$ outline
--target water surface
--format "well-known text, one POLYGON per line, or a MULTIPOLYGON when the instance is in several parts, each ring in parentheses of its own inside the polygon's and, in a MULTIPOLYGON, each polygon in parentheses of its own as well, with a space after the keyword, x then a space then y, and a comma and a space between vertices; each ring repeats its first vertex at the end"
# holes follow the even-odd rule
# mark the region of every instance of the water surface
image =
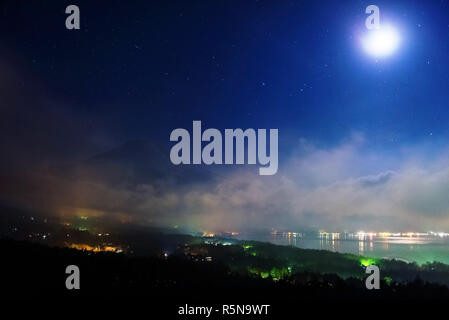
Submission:
POLYGON ((436 261, 449 264, 449 238, 445 237, 431 236, 427 235, 421 236, 359 236, 352 234, 328 234, 324 235, 316 234, 282 233, 252 234, 241 234, 238 238, 243 239, 261 241, 282 245, 290 245, 306 249, 316 249, 344 253, 349 253, 378 258, 398 259, 410 262, 415 262, 420 264, 428 262, 436 261))

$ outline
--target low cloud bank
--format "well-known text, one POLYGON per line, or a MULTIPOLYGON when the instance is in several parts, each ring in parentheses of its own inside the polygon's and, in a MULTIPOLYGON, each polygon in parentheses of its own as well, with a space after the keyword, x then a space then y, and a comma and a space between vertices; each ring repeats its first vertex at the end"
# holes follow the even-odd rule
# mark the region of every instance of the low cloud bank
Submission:
MULTIPOLYGON (((284 161, 276 176, 260 176, 253 170, 235 170, 211 182, 197 181, 190 185, 163 184, 150 181, 121 187, 92 180, 74 180, 46 178, 35 192, 47 198, 46 208, 56 213, 78 214, 84 210, 95 210, 105 216, 145 224, 189 227, 208 231, 241 231, 260 228, 350 230, 420 231, 435 230, 449 231, 449 166, 443 154, 433 161, 421 160, 417 150, 397 159, 382 157, 365 149, 366 140, 360 135, 356 135, 338 146, 330 149, 320 149, 304 140, 299 141, 297 152, 284 161)), ((28 199, 33 199, 28 191, 28 199)))

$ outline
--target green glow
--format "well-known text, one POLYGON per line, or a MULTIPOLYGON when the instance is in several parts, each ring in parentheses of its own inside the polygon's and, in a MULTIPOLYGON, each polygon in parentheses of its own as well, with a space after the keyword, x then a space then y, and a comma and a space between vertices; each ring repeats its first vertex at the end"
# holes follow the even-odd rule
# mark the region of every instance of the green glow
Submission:
POLYGON ((284 278, 290 274, 291 272, 291 268, 289 271, 289 269, 284 267, 282 268, 277 268, 275 267, 271 269, 270 274, 272 278, 280 279, 284 278))
POLYGON ((274 267, 269 271, 262 271, 259 269, 252 268, 248 268, 248 273, 259 276, 264 279, 265 279, 271 276, 274 279, 282 279, 290 275, 291 273, 291 269, 290 271, 288 267, 282 267, 280 268, 274 267))
POLYGON ((253 268, 249 268, 248 271, 251 274, 259 276, 263 278, 268 278, 269 275, 271 275, 267 272, 261 271, 253 268))
POLYGON ((360 259, 360 264, 365 267, 369 267, 368 266, 376 264, 377 260, 376 259, 368 258, 364 258, 360 259))
POLYGON ((388 286, 389 285, 390 285, 392 281, 392 278, 387 276, 385 277, 384 278, 384 279, 388 286))
POLYGON ((256 269, 250 268, 249 267, 248 271, 250 274, 254 274, 259 275, 259 273, 256 269))

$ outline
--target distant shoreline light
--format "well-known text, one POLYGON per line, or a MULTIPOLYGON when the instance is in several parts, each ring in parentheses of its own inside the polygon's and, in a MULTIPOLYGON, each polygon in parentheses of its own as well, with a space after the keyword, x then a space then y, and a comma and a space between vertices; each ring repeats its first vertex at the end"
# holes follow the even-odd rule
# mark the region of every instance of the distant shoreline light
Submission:
MULTIPOLYGON (((351 232, 329 232, 321 230, 322 231, 318 231, 319 236, 325 238, 331 238, 338 239, 342 235, 348 236, 361 239, 362 238, 385 238, 422 237, 437 237, 444 238, 449 237, 449 233, 443 232, 436 232, 432 231, 424 232, 393 232, 383 231, 379 232, 371 231, 367 232, 363 231, 351 232)), ((303 233, 287 231, 280 231, 274 230, 269 233, 274 236, 278 235, 286 237, 303 237, 306 235, 303 233)))

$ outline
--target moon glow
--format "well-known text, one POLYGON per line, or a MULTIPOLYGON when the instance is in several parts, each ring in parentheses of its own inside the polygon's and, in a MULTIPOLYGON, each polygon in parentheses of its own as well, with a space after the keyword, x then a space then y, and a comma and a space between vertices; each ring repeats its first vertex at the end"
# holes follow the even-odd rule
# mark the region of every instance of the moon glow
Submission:
POLYGON ((361 40, 363 49, 369 54, 378 57, 383 57, 388 56, 392 54, 396 51, 399 46, 400 42, 400 36, 397 30, 391 26, 383 26, 378 29, 368 31, 361 40))

